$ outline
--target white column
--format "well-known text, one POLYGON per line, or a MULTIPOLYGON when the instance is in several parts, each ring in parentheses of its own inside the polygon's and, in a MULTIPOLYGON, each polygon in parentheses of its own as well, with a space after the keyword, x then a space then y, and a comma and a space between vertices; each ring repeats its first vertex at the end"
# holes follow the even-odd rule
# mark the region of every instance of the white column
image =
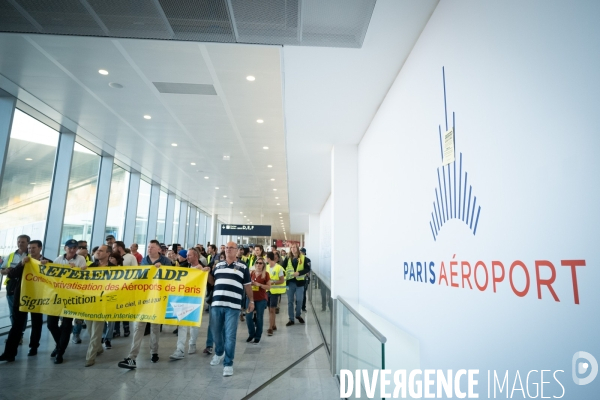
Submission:
MULTIPOLYGON (((130 174, 130 180, 128 188, 128 195, 126 212, 124 234, 122 240, 125 244, 127 246, 133 243, 135 230, 137 212, 141 175, 139 172, 133 171, 130 174)), ((148 243, 138 243, 139 246, 145 247, 148 243)))
POLYGON ((63 248, 64 243, 60 243, 65 212, 69 183, 70 173, 76 135, 71 132, 62 132, 59 137, 59 140, 52 181, 52 187, 46 228, 44 242, 44 255, 51 259, 56 258, 63 248))
POLYGON ((218 215, 214 213, 211 217, 210 226, 210 243, 218 246, 217 241, 218 237, 217 235, 221 233, 217 231, 218 219, 218 215))
POLYGON ((16 98, 15 98, 0 90, 0 188, 2 185, 10 138, 10 136, 13 120, 16 103, 16 98))
POLYGON ((177 241, 181 246, 185 247, 186 243, 186 224, 187 220, 188 202, 182 200, 180 204, 179 226, 178 227, 178 236, 177 241))
POLYGON ((331 263, 332 297, 335 298, 339 295, 348 300, 358 300, 358 222, 358 145, 335 145, 332 151, 332 188, 331 192, 332 206, 332 228, 331 263))
POLYGON ((150 200, 149 207, 148 224, 147 237, 147 241, 156 239, 157 233, 157 229, 158 211, 160 196, 160 185, 154 183, 151 188, 150 200))
POLYGON ((90 252, 94 246, 98 246, 104 243, 108 210, 109 205, 110 189, 114 162, 114 158, 110 156, 102 156, 101 161, 98 180, 96 200, 92 232, 91 239, 89 245, 90 252))
POLYGON ((164 244, 172 244, 173 234, 173 229, 175 206, 176 197, 174 193, 168 193, 166 215, 165 223, 164 244))
POLYGON ((319 275, 319 267, 320 245, 320 214, 309 214, 309 231, 306 236, 305 245, 307 251, 307 255, 311 260, 311 269, 314 270, 317 275, 319 275))

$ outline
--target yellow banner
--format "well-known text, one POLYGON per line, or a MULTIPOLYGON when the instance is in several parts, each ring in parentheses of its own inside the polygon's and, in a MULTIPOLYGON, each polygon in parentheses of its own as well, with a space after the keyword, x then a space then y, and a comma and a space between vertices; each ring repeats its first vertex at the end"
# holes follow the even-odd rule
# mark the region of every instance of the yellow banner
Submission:
POLYGON ((208 273, 194 268, 163 266, 159 268, 152 266, 124 267, 89 267, 84 270, 66 265, 48 263, 44 265, 33 259, 25 265, 22 281, 19 311, 90 320, 107 321, 136 321, 175 325, 197 326, 201 324, 208 273))

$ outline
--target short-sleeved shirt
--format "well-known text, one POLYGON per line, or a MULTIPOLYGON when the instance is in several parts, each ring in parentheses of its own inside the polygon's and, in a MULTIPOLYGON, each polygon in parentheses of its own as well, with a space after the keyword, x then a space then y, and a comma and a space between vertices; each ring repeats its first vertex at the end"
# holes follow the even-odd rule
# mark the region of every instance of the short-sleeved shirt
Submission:
MULTIPOLYGON (((137 259, 134 255, 126 253, 123 257, 123 266, 138 266, 139 263, 137 259)), ((141 257, 140 260, 141 262, 141 257)))
POLYGON ((227 307, 238 310, 241 310, 242 295, 244 291, 244 286, 251 284, 250 274, 247 266, 241 262, 235 261, 230 265, 225 261, 220 261, 211 272, 215 281, 211 306, 218 306, 227 307))
MULTIPOLYGON (((266 290, 260 287, 256 286, 252 286, 253 294, 253 301, 267 300, 267 294, 266 290)), ((269 273, 265 271, 265 276, 263 279, 255 270, 251 272, 251 281, 259 283, 265 285, 270 281, 270 277, 269 273)))
POLYGON ((76 255, 73 259, 68 260, 65 253, 64 255, 60 256, 54 260, 54 264, 59 264, 66 265, 73 264, 78 267, 87 267, 87 265, 86 261, 84 257, 80 255, 76 255))

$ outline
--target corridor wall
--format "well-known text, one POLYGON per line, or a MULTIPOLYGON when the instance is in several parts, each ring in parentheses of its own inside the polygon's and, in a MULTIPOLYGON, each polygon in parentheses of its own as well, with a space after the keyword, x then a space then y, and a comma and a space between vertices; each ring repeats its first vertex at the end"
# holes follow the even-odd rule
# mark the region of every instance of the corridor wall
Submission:
MULTIPOLYGON (((509 387, 512 391, 518 370, 524 387, 526 373, 535 370, 527 385, 533 397, 533 381, 540 385, 540 371, 546 369, 544 395, 560 397, 563 384, 565 398, 592 399, 600 390, 600 378, 587 385, 576 385, 571 377, 573 354, 585 350, 600 359, 598 307, 600 303, 600 253, 595 229, 600 225, 600 172, 598 114, 600 107, 600 27, 595 20, 600 13, 600 2, 535 1, 472 2, 441 1, 386 97, 359 146, 359 302, 419 339, 422 369, 480 369, 478 393, 487 399, 488 369, 502 380, 508 370, 508 385, 499 397, 504 398, 509 387), (446 131, 455 126, 455 162, 442 168, 442 142, 446 131), (382 257, 374 260, 374 251, 382 257)), ((520 389, 509 395, 522 399, 520 389)))

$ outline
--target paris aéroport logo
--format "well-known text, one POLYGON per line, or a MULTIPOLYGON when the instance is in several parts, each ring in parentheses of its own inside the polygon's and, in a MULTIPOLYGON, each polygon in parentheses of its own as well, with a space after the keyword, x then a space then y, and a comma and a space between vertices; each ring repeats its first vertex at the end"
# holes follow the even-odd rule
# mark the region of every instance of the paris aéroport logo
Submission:
POLYGON ((461 151, 457 153, 456 138, 455 113, 452 112, 452 124, 449 128, 446 95, 445 71, 442 67, 445 126, 445 133, 442 132, 442 125, 438 125, 438 131, 440 144, 441 166, 437 168, 437 186, 434 190, 435 197, 431 214, 430 227, 434 240, 436 240, 445 223, 453 219, 459 220, 465 223, 469 230, 476 236, 481 209, 481 205, 477 204, 477 197, 468 179, 468 172, 463 167, 463 155, 461 151))

